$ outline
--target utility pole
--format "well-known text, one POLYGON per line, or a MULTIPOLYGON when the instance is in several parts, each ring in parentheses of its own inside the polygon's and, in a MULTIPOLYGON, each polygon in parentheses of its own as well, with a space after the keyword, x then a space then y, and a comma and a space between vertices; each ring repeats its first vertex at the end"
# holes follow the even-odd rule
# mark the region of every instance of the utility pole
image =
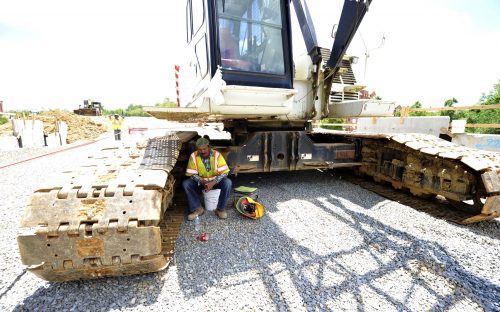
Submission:
POLYGON ((370 53, 375 50, 382 48, 385 44, 385 40, 386 38, 384 33, 382 36, 381 43, 377 47, 370 49, 368 49, 360 30, 359 34, 365 49, 365 60, 364 69, 363 82, 367 81, 366 80, 366 75, 368 59, 371 55, 370 53))

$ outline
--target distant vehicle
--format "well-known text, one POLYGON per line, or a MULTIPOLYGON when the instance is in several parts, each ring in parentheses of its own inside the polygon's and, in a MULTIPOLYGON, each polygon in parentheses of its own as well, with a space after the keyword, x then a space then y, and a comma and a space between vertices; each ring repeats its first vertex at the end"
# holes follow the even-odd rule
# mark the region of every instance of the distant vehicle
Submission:
POLYGON ((90 100, 84 100, 84 102, 83 107, 79 105, 79 109, 75 110, 74 111, 75 114, 87 116, 101 116, 102 114, 102 106, 100 102, 95 102, 89 99, 90 100))

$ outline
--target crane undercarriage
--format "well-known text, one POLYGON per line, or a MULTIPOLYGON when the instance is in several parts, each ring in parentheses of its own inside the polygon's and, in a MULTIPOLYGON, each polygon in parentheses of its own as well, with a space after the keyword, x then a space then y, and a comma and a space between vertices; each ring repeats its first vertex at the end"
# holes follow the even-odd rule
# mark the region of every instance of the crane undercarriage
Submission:
MULTIPOLYGON (((104 149, 97 155, 90 156, 88 163, 73 171, 64 173, 47 185, 37 189, 31 198, 21 223, 22 234, 18 238, 23 263, 36 275, 49 281, 62 281, 134 274, 160 271, 168 265, 173 253, 177 236, 184 217, 182 199, 173 200, 177 183, 182 178, 195 133, 179 133, 151 139, 146 143, 131 145, 118 145, 104 149)), ((380 182, 389 182, 395 189, 407 189, 418 197, 432 197, 438 195, 469 209, 469 216, 459 221, 465 224, 496 218, 500 215, 500 160, 498 154, 461 147, 428 135, 415 134, 393 135, 318 133, 309 135, 302 131, 288 131, 268 132, 264 131, 250 134, 247 140, 236 146, 220 146, 219 150, 224 154, 234 173, 326 169, 349 167, 380 182)))

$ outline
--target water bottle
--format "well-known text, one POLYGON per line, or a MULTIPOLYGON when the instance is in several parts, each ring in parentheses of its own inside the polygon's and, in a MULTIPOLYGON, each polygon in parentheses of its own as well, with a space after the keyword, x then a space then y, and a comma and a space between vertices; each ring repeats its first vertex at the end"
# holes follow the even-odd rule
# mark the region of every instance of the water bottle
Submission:
POLYGON ((195 239, 199 240, 199 239, 201 232, 201 221, 199 217, 200 216, 196 216, 196 217, 193 222, 194 223, 195 231, 195 239))

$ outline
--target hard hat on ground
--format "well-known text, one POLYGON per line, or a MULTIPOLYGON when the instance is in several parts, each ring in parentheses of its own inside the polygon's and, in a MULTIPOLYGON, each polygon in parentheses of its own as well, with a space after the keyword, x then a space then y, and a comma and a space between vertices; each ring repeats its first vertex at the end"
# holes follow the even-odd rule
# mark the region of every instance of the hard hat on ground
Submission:
POLYGON ((264 206, 250 197, 244 196, 245 197, 240 197, 237 201, 235 205, 236 210, 242 215, 253 219, 257 219, 261 218, 264 214, 264 206))

